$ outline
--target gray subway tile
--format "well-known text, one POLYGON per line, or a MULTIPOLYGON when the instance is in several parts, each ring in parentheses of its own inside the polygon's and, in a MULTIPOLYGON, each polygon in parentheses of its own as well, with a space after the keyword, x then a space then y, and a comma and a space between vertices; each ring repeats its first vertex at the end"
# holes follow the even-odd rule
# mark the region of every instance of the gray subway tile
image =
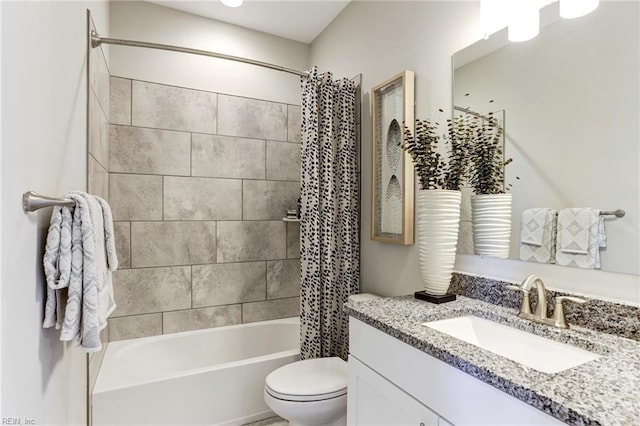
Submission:
POLYGON ((217 263, 223 263, 248 261, 281 259, 285 257, 286 251, 286 235, 284 222, 280 221, 234 221, 230 222, 220 221, 217 225, 217 263))
POLYGON ((93 91, 89 91, 88 110, 89 121, 88 138, 88 151, 105 169, 109 170, 109 148, 108 125, 109 127, 108 119, 99 104, 97 97, 93 91))
POLYGON ((137 315, 132 316, 113 318, 109 319, 109 340, 113 341, 160 335, 162 334, 162 313, 155 313, 151 314, 137 315))
POLYGON ((225 95, 219 95, 218 102, 218 134, 230 136, 278 140, 286 140, 286 128, 287 109, 285 104, 225 95))
POLYGON ((126 269, 131 267, 130 256, 130 222, 114 222, 114 226, 116 250, 119 265, 119 269, 126 269))
POLYGON ((269 320, 296 316, 300 315, 300 297, 292 297, 294 298, 278 299, 265 301, 246 303, 242 305, 242 313, 243 323, 269 320))
POLYGON ((244 262, 238 263, 199 265, 194 265, 192 271, 193 307, 224 305, 262 300, 266 298, 265 262, 244 262))
POLYGON ((266 148, 266 173, 267 179, 293 181, 299 181, 301 172, 301 144, 286 143, 271 141, 267 141, 266 148))
POLYGON ((267 261, 267 299, 275 299, 300 296, 300 261, 297 259, 293 260, 289 260, 267 261))
POLYGON ((235 178, 258 179, 265 179, 265 140, 219 136, 199 134, 192 134, 192 176, 235 178))
POLYGON ((110 82, 110 123, 116 124, 131 125, 131 80, 117 77, 111 77, 110 82))
POLYGON ((233 179, 198 178, 194 177, 164 177, 164 220, 242 220, 242 181, 233 179))
POLYGON ((201 329, 232 325, 241 323, 241 316, 242 314, 241 305, 229 305, 223 306, 202 308, 170 312, 163 313, 163 329, 165 334, 201 329))
POLYGON ((162 176, 121 174, 116 174, 110 173, 109 195, 109 199, 113 214, 113 218, 117 221, 138 220, 162 220, 162 176))
POLYGON ((300 184, 297 182, 273 181, 254 181, 247 180, 243 182, 243 220, 280 220, 285 217, 288 209, 295 209, 300 193, 300 184))
POLYGON ((137 126, 205 133, 216 133, 217 97, 216 93, 202 91, 138 81, 133 81, 132 94, 132 124, 137 126))
POLYGON ((216 239, 216 222, 195 221, 197 222, 133 222, 131 230, 132 251, 131 256, 132 267, 165 266, 215 263, 216 239))
POLYGON ((189 266, 182 267, 147 268, 141 269, 128 269, 115 271, 113 276, 115 300, 117 307, 112 316, 115 317, 151 313, 191 308, 191 272, 189 266))
POLYGON ((88 179, 87 184, 88 192, 92 194, 97 195, 108 201, 109 201, 109 174, 100 163, 97 162, 93 155, 89 154, 88 157, 88 179))
POLYGON ((114 172, 188 176, 190 172, 190 134, 182 132, 152 129, 115 125, 111 125, 109 130, 110 140, 110 172, 114 172))
POLYGON ((301 143, 301 106, 288 105, 287 108, 288 113, 287 128, 287 141, 301 143))
POLYGON ((292 222, 287 222, 287 250, 286 257, 289 259, 300 259, 300 223, 292 222))

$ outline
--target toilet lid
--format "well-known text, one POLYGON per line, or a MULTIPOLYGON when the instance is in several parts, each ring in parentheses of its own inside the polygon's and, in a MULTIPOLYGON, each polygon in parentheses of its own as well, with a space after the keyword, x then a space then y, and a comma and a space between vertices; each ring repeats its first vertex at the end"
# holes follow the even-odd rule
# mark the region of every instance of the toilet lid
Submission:
POLYGON ((305 360, 292 363, 279 368, 269 374, 266 378, 267 391, 277 398, 289 400, 314 400, 327 399, 346 394, 347 382, 347 363, 339 357, 331 357, 305 360))

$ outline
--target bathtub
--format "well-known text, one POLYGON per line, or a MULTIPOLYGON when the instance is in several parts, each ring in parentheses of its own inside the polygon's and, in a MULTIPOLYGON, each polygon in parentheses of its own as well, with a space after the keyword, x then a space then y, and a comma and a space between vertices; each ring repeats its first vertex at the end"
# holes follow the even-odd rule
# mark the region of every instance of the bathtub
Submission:
POLYGON ((109 344, 93 390, 92 413, 94 426, 142 425, 239 425, 269 417, 273 415, 264 402, 263 397, 264 380, 268 373, 281 366, 299 360, 299 317, 290 318, 113 342, 109 344))

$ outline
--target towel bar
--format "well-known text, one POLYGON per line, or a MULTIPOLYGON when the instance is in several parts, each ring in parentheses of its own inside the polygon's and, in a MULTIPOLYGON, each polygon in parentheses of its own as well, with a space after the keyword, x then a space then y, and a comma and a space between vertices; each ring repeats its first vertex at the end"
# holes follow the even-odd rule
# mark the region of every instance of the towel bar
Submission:
POLYGON ((602 211, 601 210, 600 215, 613 215, 617 217, 617 218, 621 218, 625 216, 625 211, 621 209, 618 209, 614 211, 602 211))
POLYGON ((33 212, 45 207, 58 206, 62 206, 73 207, 75 204, 73 200, 66 198, 49 197, 32 191, 26 191, 22 197, 22 204, 24 212, 33 212))

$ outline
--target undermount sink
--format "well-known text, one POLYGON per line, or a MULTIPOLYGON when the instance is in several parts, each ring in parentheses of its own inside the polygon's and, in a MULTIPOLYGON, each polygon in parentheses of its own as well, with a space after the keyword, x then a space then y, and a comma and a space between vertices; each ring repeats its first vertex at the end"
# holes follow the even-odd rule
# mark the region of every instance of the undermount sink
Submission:
POLYGON ((557 373, 596 359, 600 357, 600 355, 563 343, 558 342, 485 319, 473 316, 462 316, 453 318, 422 323, 426 326, 464 341, 544 373, 557 373))

